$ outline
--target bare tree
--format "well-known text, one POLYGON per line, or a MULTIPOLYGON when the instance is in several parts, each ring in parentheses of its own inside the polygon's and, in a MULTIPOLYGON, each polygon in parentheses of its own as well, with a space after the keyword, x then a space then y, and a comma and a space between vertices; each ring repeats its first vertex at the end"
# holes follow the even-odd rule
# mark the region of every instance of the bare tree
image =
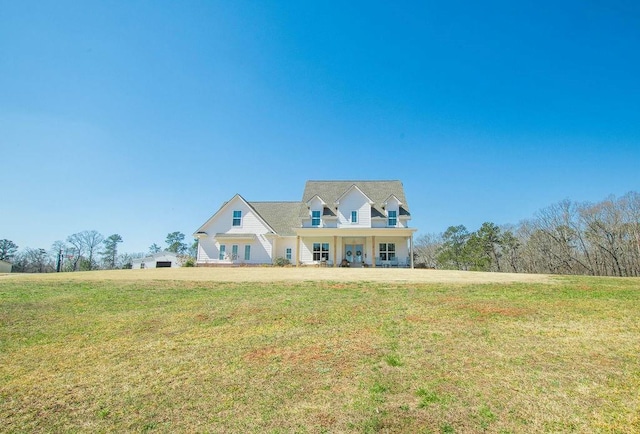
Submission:
POLYGON ((501 268, 504 271, 517 272, 521 271, 521 267, 522 257, 521 253, 522 243, 510 227, 503 228, 501 239, 501 248, 502 254, 499 261, 503 264, 501 268))
POLYGON ((95 257, 100 253, 99 248, 104 239, 102 235, 94 230, 89 231, 83 231, 72 235, 67 238, 67 242, 71 245, 74 256, 73 261, 73 270, 77 272, 79 263, 82 269, 89 270, 96 268, 95 257))
POLYGON ((67 239, 68 244, 69 242, 69 258, 71 261, 71 271, 77 271, 80 261, 83 257, 85 252, 85 245, 81 233, 71 234, 67 239))
POLYGON ((16 255, 16 260, 14 264, 14 271, 29 273, 41 273, 50 272, 54 270, 51 259, 46 250, 42 248, 27 248, 16 255))
POLYGON ((441 234, 426 234, 417 238, 414 244, 415 262, 418 267, 433 268, 437 268, 437 259, 438 251, 442 243, 442 239, 441 234))
POLYGON ((100 247, 105 239, 101 234, 94 230, 90 231, 86 231, 82 232, 84 241, 87 251, 87 261, 88 271, 97 268, 95 258, 100 252, 100 247))
POLYGON ((53 243, 51 249, 50 253, 53 258, 56 258, 56 271, 63 271, 64 263, 65 265, 64 259, 65 255, 68 255, 69 246, 65 242, 58 240, 53 243))
POLYGON ((416 258, 424 257, 427 263, 433 258, 432 252, 437 243, 435 260, 439 267, 448 268, 539 273, 580 274, 622 276, 640 276, 640 193, 630 192, 620 198, 610 197, 596 203, 579 203, 566 200, 542 209, 531 220, 525 220, 516 225, 498 227, 487 222, 477 231, 469 234, 464 226, 450 227, 438 239, 429 234, 416 240, 416 258))

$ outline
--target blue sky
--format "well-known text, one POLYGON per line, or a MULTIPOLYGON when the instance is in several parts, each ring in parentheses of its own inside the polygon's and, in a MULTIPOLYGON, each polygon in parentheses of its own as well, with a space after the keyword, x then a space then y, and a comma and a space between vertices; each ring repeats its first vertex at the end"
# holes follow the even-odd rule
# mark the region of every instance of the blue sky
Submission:
POLYGON ((462 224, 475 231, 485 220, 504 225, 532 217, 537 210, 566 198, 578 201, 593 201, 639 189, 640 137, 640 3, 632 1, 491 1, 487 2, 277 1, 0 1, 0 156, 3 184, 0 212, 0 235, 23 247, 47 247, 75 232, 94 229, 107 236, 118 232, 124 239, 120 251, 141 252, 154 242, 163 245, 167 233, 180 230, 189 236, 236 192, 249 200, 300 200, 307 179, 402 179, 418 233, 442 232, 450 225, 462 224))

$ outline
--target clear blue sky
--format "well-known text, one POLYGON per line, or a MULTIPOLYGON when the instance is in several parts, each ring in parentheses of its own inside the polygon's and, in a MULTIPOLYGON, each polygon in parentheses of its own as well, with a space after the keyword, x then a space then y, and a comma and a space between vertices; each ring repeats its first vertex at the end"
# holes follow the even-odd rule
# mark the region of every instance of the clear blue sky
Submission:
POLYGON ((450 225, 464 224, 473 231, 485 221, 513 224, 562 199, 594 201, 640 189, 640 4, 636 1, 510 1, 495 2, 281 1, 0 1, 0 157, 3 185, 0 202, 0 235, 23 247, 47 247, 75 232, 94 229, 107 236, 117 232, 125 239, 119 250, 139 253, 155 242, 163 245, 167 233, 180 230, 189 236, 236 192, 251 200, 300 200, 307 179, 402 179, 418 234, 443 231, 450 225))

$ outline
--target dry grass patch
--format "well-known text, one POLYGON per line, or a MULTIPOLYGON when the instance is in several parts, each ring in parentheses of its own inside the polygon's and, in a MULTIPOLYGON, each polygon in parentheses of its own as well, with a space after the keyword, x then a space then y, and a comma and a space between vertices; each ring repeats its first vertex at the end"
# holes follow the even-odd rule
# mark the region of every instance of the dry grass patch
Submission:
POLYGON ((0 279, 14 279, 44 281, 129 281, 174 280, 196 282, 206 281, 229 282, 332 282, 336 285, 342 285, 346 282, 369 282, 473 284, 478 283, 507 283, 516 282, 539 283, 552 283, 553 279, 546 275, 439 270, 391 268, 330 268, 302 267, 237 267, 233 268, 217 267, 148 269, 136 270, 119 270, 21 275, 15 274, 0 275, 0 279))
POLYGON ((71 279, 10 278, 0 280, 0 417, 5 432, 459 432, 638 432, 640 428, 640 310, 640 288, 638 279, 558 278, 555 283, 421 283, 346 281, 216 282, 163 279, 115 279, 81 280, 74 275, 71 279))

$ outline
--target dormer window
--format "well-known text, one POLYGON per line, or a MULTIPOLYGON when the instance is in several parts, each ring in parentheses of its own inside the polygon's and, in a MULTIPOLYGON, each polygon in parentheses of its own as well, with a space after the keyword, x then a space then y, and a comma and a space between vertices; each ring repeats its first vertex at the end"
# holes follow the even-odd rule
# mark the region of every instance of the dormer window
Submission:
POLYGON ((312 210, 312 225, 313 227, 317 227, 320 226, 321 219, 319 209, 318 211, 314 210, 313 212, 312 210))
POLYGON ((232 226, 237 227, 241 226, 242 215, 242 211, 240 210, 234 210, 233 213, 233 217, 232 226))
POLYGON ((351 211, 351 223, 354 224, 358 222, 358 211, 351 211))
POLYGON ((393 210, 395 211, 388 211, 388 225, 389 227, 393 227, 397 226, 397 211, 393 210))

